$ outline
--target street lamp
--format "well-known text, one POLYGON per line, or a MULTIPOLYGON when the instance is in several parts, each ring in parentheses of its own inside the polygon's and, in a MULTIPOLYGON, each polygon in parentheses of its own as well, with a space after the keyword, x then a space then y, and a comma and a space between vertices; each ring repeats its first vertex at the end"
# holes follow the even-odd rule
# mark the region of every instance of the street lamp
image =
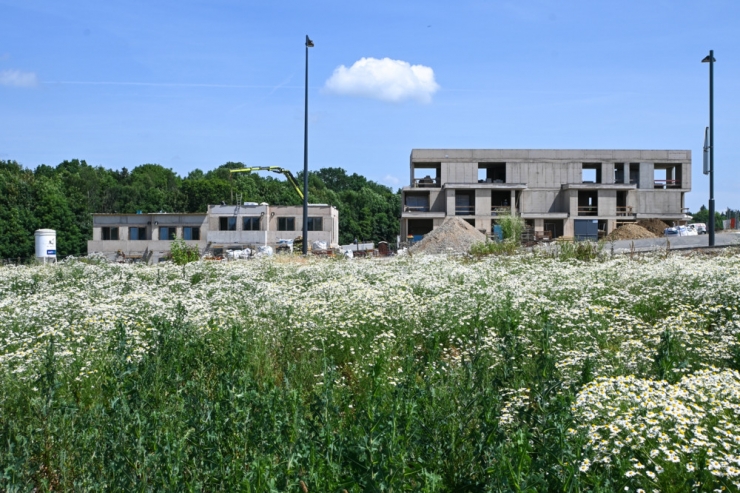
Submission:
POLYGON ((303 255, 307 255, 308 247, 308 158, 307 154, 308 140, 308 49, 315 46, 306 34, 305 48, 306 46, 305 79, 305 101, 304 124, 304 170, 303 209, 303 233, 302 251, 303 255))
POLYGON ((709 154, 709 178, 710 182, 709 201, 709 218, 708 225, 709 247, 715 246, 715 210, 714 187, 714 153, 713 136, 714 132, 713 117, 713 65, 716 60, 713 55, 713 50, 710 50, 709 55, 702 60, 702 63, 709 63, 709 154))

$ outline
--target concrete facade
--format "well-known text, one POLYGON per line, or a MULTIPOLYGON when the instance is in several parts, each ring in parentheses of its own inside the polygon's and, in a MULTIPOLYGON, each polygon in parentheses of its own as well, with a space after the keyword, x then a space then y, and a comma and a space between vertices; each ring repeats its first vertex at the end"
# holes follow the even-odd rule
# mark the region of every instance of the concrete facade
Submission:
MULTIPOLYGON (((93 214, 93 238, 88 243, 88 253, 100 253, 111 259, 122 258, 150 258, 152 263, 169 255, 173 237, 186 238, 185 243, 198 248, 201 253, 208 251, 217 252, 230 249, 252 248, 266 245, 275 247, 279 239, 294 239, 302 235, 303 219, 303 206, 272 206, 264 204, 246 203, 242 205, 210 205, 207 214, 156 213, 146 214, 93 214), (171 238, 161 238, 165 233, 171 238)), ((317 229, 308 231, 309 246, 313 241, 324 241, 329 246, 336 246, 338 242, 338 210, 332 206, 310 204, 309 209, 309 219, 317 229)))
POLYGON ((685 196, 691 189, 691 150, 535 150, 413 149, 410 160, 410 185, 402 189, 401 238, 418 238, 440 225, 447 216, 458 215, 489 235, 497 215, 508 214, 521 216, 537 232, 549 231, 552 237, 573 236, 575 221, 596 221, 605 235, 623 223, 655 218, 671 223, 686 221, 685 196))

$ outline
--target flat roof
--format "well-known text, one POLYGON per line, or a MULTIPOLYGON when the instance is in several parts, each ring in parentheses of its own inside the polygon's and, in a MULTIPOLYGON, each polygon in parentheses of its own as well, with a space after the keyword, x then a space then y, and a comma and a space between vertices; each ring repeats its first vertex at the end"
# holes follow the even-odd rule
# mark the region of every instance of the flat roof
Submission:
POLYGON ((454 161, 468 159, 472 161, 493 161, 505 159, 551 159, 596 160, 616 160, 633 161, 642 159, 652 161, 685 161, 691 159, 691 150, 607 149, 412 149, 411 154, 412 160, 427 161, 454 161))

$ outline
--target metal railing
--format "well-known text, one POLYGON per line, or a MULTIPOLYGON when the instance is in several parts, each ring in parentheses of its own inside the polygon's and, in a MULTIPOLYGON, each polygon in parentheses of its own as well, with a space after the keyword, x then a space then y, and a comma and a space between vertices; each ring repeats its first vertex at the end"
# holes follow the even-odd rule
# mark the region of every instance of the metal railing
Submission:
POLYGON ((681 188, 681 180, 659 180, 655 179, 654 182, 654 188, 658 189, 677 188, 681 188))
POLYGON ((594 216, 598 215, 598 206, 594 205, 589 205, 591 206, 578 206, 578 216, 594 216))
POLYGON ((456 206, 455 209, 455 214, 458 215, 475 215, 475 206, 456 206))
POLYGON ((413 206, 405 205, 404 208, 404 212, 429 212, 429 206, 413 206))

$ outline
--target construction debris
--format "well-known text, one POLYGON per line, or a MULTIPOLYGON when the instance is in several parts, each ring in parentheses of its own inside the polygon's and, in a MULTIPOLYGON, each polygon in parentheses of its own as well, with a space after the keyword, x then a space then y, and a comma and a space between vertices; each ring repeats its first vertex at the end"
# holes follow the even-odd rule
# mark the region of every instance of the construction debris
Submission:
POLYGON ((467 253, 473 244, 479 242, 485 242, 486 236, 467 222, 460 218, 452 216, 446 219, 443 224, 428 234, 420 241, 411 246, 409 250, 412 254, 424 253, 429 254, 460 253, 467 253))
POLYGON ((657 238, 657 235, 645 228, 637 224, 624 224, 611 232, 606 238, 607 241, 640 239, 653 238, 657 238))
POLYGON ((672 226, 658 219, 650 219, 648 220, 640 220, 636 224, 646 229, 654 234, 658 237, 663 237, 665 229, 672 226))

